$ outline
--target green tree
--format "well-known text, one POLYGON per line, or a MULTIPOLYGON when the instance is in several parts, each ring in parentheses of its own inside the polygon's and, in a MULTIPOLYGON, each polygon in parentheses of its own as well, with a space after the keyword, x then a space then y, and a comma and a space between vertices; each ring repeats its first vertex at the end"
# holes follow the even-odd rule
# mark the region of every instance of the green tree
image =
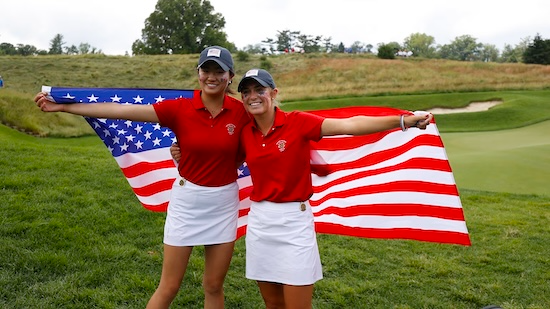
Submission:
POLYGON ((15 55, 17 54, 17 50, 15 46, 13 44, 4 42, 0 44, 0 55, 15 55))
POLYGON ((223 29, 225 26, 225 18, 219 13, 215 13, 210 1, 206 0, 158 0, 154 12, 146 19, 144 28, 142 30, 142 39, 134 42, 132 46, 132 52, 135 54, 177 54, 200 53, 205 47, 213 45, 220 45, 234 51, 237 47, 227 41, 227 36, 223 29))
POLYGON ((337 48, 337 52, 340 53, 344 53, 345 51, 345 47, 343 43, 344 42, 340 42, 337 48))
POLYGON ((364 47, 364 43, 363 43, 359 41, 355 41, 351 46, 352 53, 358 53, 362 52, 362 51, 364 47))
POLYGON ((304 35, 300 35, 296 38, 298 42, 296 46, 302 48, 304 52, 309 53, 316 53, 320 51, 321 47, 322 36, 314 36, 316 37, 309 35, 302 34, 304 35))
POLYGON ((58 34, 50 41, 50 45, 49 54, 51 54, 58 55, 63 54, 63 47, 65 43, 64 41, 63 43, 63 35, 59 34, 58 34))
POLYGON ((541 64, 546 65, 550 64, 550 40, 546 40, 542 39, 538 33, 534 39, 532 43, 528 46, 523 55, 523 62, 533 64, 541 64))
POLYGON ((395 42, 391 42, 386 44, 384 43, 379 43, 378 46, 378 55, 377 53, 378 58, 385 59, 395 59, 395 56, 398 51, 402 49, 399 43, 395 42))
POLYGON ((147 51, 147 48, 145 44, 142 40, 137 40, 133 42, 132 47, 132 53, 135 55, 142 55, 147 54, 146 49, 147 51))
POLYGON ((72 46, 68 46, 64 47, 65 53, 65 54, 70 55, 77 55, 79 53, 79 49, 75 46, 77 45, 70 45, 72 46))
POLYGON ((262 52, 262 48, 261 44, 257 44, 251 45, 253 44, 249 44, 243 48, 244 51, 251 54, 258 54, 262 52))
POLYGON ((405 38, 403 46, 407 50, 412 52, 414 57, 434 58, 436 54, 436 50, 435 41, 434 37, 423 33, 412 33, 409 37, 405 38))
POLYGON ((261 53, 272 52, 277 49, 276 48, 275 45, 275 41, 271 38, 267 38, 261 42, 265 45, 263 46, 261 48, 261 53), (264 46, 267 46, 267 48, 265 47, 264 46))
POLYGON ((18 44, 17 49, 17 54, 24 56, 28 56, 37 54, 38 50, 35 46, 26 44, 27 45, 22 44, 18 44))
POLYGON ((296 31, 285 30, 281 31, 277 31, 276 40, 274 41, 276 44, 276 50, 280 51, 289 50, 290 50, 297 45, 296 44, 297 40, 300 35, 300 31, 296 31))
POLYGON ((521 39, 520 42, 513 47, 509 44, 505 44, 502 54, 500 58, 500 62, 517 63, 523 62, 523 55, 525 51, 531 42, 531 38, 528 36, 521 39))
POLYGON ((499 58, 499 51, 497 47, 495 45, 491 44, 483 44, 479 54, 480 56, 480 60, 484 62, 496 62, 499 58))
POLYGON ((328 37, 323 39, 323 51, 328 52, 333 52, 335 48, 337 47, 332 44, 332 37, 328 37))
POLYGON ((366 51, 366 53, 372 53, 372 51, 373 45, 371 44, 367 44, 365 45, 366 51))
POLYGON ((441 46, 439 52, 441 58, 454 60, 467 61, 473 61, 480 60, 480 51, 484 45, 480 43, 477 43, 477 39, 469 35, 463 35, 459 37, 456 37, 450 44, 441 46))
POLYGON ((78 48, 78 52, 81 54, 85 54, 92 53, 92 48, 90 44, 86 43, 80 43, 79 47, 78 48))
POLYGON ((505 44, 500 58, 499 60, 500 62, 511 63, 516 63, 521 62, 520 58, 522 58, 522 53, 520 54, 517 53, 515 48, 508 44, 505 44))
MULTIPOLYGON (((388 44, 380 43, 378 46, 378 50, 377 57, 381 59, 395 59, 395 54, 399 49, 399 47, 396 48, 395 44, 389 43, 388 44)), ((396 45, 399 46, 399 45, 400 44, 396 45)))

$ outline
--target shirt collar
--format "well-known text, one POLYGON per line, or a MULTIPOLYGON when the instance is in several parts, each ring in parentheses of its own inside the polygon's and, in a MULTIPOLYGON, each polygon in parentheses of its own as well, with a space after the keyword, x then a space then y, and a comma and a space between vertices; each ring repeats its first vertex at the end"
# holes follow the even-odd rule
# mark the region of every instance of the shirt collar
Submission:
POLYGON ((278 127, 282 126, 285 122, 286 118, 286 116, 285 112, 284 112, 277 107, 275 107, 275 116, 274 127, 278 127))
MULTIPOLYGON (((275 109, 275 118, 274 122, 273 127, 279 127, 283 126, 286 120, 286 113, 278 108, 279 107, 274 107, 275 109)), ((252 121, 252 126, 257 129, 257 126, 255 121, 252 121)))

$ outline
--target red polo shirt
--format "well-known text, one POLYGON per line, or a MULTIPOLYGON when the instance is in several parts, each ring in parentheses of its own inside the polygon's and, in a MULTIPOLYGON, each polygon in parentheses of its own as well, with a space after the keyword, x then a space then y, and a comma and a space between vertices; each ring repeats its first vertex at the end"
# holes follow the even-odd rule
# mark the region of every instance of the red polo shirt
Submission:
POLYGON ((241 143, 245 153, 253 184, 253 188, 250 197, 252 201, 290 202, 295 201, 307 201, 313 193, 312 186, 310 160, 310 140, 317 141, 321 139, 321 126, 324 118, 319 116, 303 112, 294 112, 286 113, 277 108, 274 124, 270 132, 265 137, 252 121, 242 130, 241 143))
POLYGON ((184 178, 196 184, 212 187, 226 185, 235 181, 237 177, 237 157, 240 133, 242 129, 251 119, 245 110, 241 101, 226 95, 221 112, 213 119, 200 98, 200 90, 195 90, 193 98, 183 98, 162 101, 153 105, 162 126, 170 128, 176 136, 181 150, 181 158, 178 166, 179 174, 184 178))

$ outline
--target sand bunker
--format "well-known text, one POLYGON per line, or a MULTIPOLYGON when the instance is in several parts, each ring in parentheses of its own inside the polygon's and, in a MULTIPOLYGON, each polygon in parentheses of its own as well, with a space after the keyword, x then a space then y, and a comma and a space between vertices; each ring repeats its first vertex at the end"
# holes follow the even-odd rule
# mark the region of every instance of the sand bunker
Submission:
POLYGON ((427 110, 429 112, 435 115, 438 114, 462 113, 467 112, 477 112, 489 110, 492 107, 502 103, 502 101, 489 101, 485 102, 472 102, 467 106, 463 108, 435 108, 427 110))

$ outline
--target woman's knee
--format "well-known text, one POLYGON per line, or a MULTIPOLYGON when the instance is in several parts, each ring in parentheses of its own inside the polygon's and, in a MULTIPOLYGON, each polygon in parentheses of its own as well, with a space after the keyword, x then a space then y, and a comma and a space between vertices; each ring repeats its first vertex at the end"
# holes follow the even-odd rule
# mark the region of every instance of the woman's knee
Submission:
POLYGON ((203 288, 205 292, 206 293, 210 294, 214 294, 223 293, 223 287, 224 279, 220 280, 219 278, 209 278, 205 277, 204 279, 203 277, 203 288))
POLYGON ((175 297, 179 291, 181 286, 181 282, 164 282, 159 285, 159 286, 157 290, 163 297, 164 298, 175 298, 175 297))
POLYGON ((283 299, 279 299, 275 298, 271 299, 268 299, 264 297, 264 301, 266 309, 284 309, 285 307, 285 303, 283 299))

